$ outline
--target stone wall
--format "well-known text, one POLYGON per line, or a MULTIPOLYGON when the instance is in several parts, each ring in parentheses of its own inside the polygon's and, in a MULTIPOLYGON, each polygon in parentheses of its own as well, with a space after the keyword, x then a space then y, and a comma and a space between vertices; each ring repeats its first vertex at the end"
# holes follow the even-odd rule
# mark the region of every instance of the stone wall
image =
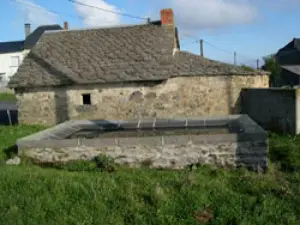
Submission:
POLYGON ((105 155, 113 159, 116 164, 127 165, 133 167, 147 166, 153 168, 159 168, 182 169, 188 166, 202 164, 216 165, 220 167, 231 168, 243 166, 253 170, 265 171, 267 168, 267 160, 268 144, 267 139, 258 139, 254 141, 240 141, 236 140, 228 141, 232 137, 228 135, 226 137, 222 136, 207 137, 208 141, 203 141, 196 136, 187 136, 154 137, 119 139, 69 140, 68 144, 71 146, 72 141, 76 142, 83 142, 76 146, 56 148, 25 148, 19 150, 19 155, 28 157, 39 163, 48 163, 67 162, 79 160, 90 160, 100 155, 105 155))
POLYGON ((300 134, 300 89, 269 88, 262 88, 260 89, 246 89, 242 91, 242 113, 247 114, 256 122, 264 128, 268 130, 276 132, 280 132, 292 134, 300 134))
POLYGON ((268 87, 268 75, 245 75, 235 76, 209 76, 187 77, 172 78, 162 83, 137 83, 94 85, 80 85, 56 88, 31 88, 17 93, 19 112, 19 121, 22 123, 33 124, 37 123, 51 125, 62 122, 69 119, 130 119, 156 117, 163 118, 171 118, 177 116, 205 116, 235 114, 241 112, 240 97, 241 88, 249 88, 268 87), (92 105, 83 105, 82 100, 82 94, 90 94, 92 105))

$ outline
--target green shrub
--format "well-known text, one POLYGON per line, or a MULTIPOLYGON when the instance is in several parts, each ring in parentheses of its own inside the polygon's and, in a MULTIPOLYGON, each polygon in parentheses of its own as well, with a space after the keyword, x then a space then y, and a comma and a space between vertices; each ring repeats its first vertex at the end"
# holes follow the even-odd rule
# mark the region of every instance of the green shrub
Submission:
POLYGON ((114 160, 111 158, 102 154, 98 156, 94 159, 94 160, 97 166, 101 171, 105 171, 112 172, 116 169, 115 168, 114 160))
POLYGON ((298 137, 292 137, 287 135, 283 135, 271 134, 270 137, 270 149, 269 156, 271 160, 272 161, 279 164, 281 168, 282 171, 289 172, 299 171, 300 169, 300 138, 298 137))

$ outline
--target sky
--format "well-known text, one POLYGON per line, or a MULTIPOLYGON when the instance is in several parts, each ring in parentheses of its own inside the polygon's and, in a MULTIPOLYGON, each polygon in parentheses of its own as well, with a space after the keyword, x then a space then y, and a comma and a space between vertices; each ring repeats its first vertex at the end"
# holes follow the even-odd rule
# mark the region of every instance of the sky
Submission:
POLYGON ((2 30, 0 34, 0 42, 24 39, 24 23, 30 23, 33 31, 38 25, 59 24, 63 26, 64 21, 68 21, 70 29, 93 27, 113 26, 123 24, 138 24, 147 22, 144 18, 150 17, 152 21, 159 19, 160 10, 164 8, 173 8, 175 15, 175 21, 179 30, 181 49, 199 54, 200 50, 199 40, 204 39, 204 55, 208 58, 230 63, 234 63, 234 51, 237 55, 237 63, 255 66, 258 58, 261 66, 263 57, 276 52, 295 37, 300 37, 300 12, 300 0, 76 0, 77 2, 107 10, 120 13, 120 14, 105 12, 95 8, 85 6, 66 0, 0 0, 0 23, 2 30), (135 18, 120 15, 127 14, 139 17, 135 18))

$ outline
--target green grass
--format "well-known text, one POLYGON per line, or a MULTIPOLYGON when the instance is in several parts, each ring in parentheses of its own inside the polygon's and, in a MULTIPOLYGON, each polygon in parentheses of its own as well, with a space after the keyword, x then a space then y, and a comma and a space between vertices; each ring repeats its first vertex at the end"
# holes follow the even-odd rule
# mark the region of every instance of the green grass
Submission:
POLYGON ((0 102, 13 102, 13 103, 17 101, 15 94, 11 93, 0 93, 0 102))
MULTIPOLYGON (((270 158, 272 162, 269 172, 265 174, 257 174, 244 170, 228 171, 207 166, 202 167, 195 170, 169 171, 142 169, 117 168, 112 172, 104 172, 103 168, 110 163, 103 158, 93 162, 74 163, 63 166, 59 165, 55 168, 43 168, 32 165, 8 166, 0 165, 0 224, 38 224, 130 224, 145 225, 154 224, 201 224, 203 217, 212 218, 211 222, 206 224, 232 225, 239 224, 247 225, 276 224, 300 224, 300 174, 299 170, 300 160, 300 138, 294 138, 286 136, 270 135, 270 158)), ((4 160, 11 156, 15 139, 42 129, 42 127, 20 126, 20 127, 0 127, 0 158, 4 160)))

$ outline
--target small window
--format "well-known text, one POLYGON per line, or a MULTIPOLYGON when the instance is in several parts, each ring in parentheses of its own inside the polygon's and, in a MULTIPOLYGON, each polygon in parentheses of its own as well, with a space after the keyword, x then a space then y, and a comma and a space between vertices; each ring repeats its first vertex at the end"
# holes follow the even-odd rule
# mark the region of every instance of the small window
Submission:
POLYGON ((91 95, 89 94, 82 94, 82 101, 83 105, 91 105, 91 95))
POLYGON ((18 67, 20 63, 20 61, 19 56, 12 56, 11 59, 11 67, 18 67))

